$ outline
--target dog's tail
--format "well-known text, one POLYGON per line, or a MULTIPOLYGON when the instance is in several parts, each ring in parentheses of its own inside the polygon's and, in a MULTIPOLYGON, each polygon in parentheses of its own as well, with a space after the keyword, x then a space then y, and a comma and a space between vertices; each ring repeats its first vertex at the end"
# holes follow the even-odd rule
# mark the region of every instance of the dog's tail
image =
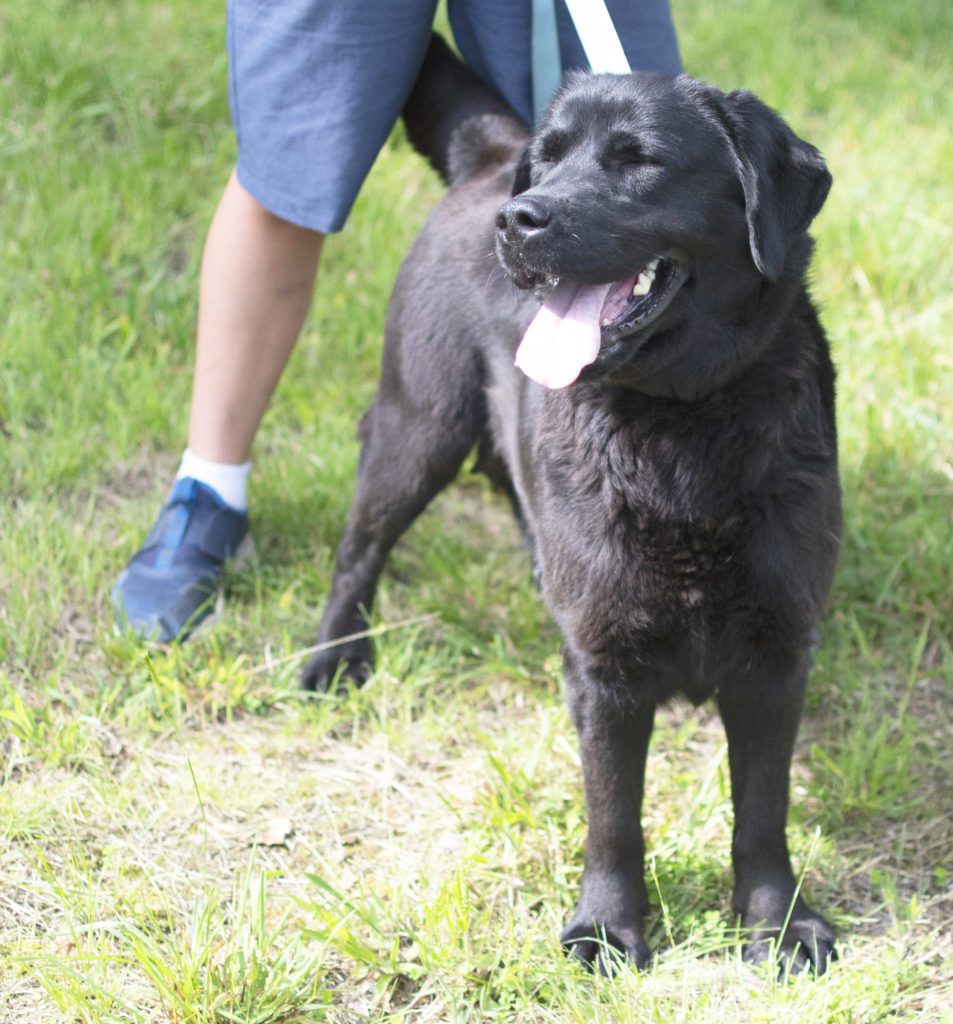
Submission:
POLYGON ((528 132, 518 116, 508 105, 474 75, 453 53, 441 37, 434 34, 417 79, 402 111, 410 143, 421 153, 448 184, 458 184, 478 174, 489 166, 506 162, 521 153, 528 139, 528 132))

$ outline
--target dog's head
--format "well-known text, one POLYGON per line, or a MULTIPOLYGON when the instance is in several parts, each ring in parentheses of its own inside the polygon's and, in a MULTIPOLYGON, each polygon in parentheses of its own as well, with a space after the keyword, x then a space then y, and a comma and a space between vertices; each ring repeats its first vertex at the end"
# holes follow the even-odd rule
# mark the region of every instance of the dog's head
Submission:
POLYGON ((503 267, 517 285, 550 295, 519 350, 530 377, 541 365, 551 387, 565 386, 582 373, 589 378, 624 369, 628 380, 696 393, 721 379, 747 354, 696 351, 705 342, 700 327, 750 321, 767 287, 782 288, 786 277, 799 282, 810 252, 805 232, 824 202, 832 180, 818 151, 795 135, 777 115, 747 91, 725 94, 692 78, 637 74, 622 76, 576 74, 569 79, 538 128, 518 168, 512 198, 497 213, 497 249, 503 267), (675 380, 692 372, 704 381, 675 380))

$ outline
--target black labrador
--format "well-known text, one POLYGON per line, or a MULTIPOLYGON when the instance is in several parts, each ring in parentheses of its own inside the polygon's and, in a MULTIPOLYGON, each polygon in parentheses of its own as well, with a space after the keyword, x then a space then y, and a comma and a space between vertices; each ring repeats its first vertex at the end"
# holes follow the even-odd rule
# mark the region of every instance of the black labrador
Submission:
MULTIPOLYGON (((578 74, 569 78, 533 135, 435 40, 404 114, 411 139, 450 184, 401 267, 389 308, 380 388, 362 424, 359 478, 318 639, 327 642, 364 630, 382 566, 391 547, 479 443, 479 464, 510 495, 533 556, 542 593, 563 634, 566 690, 581 749, 589 828, 580 898, 561 940, 584 962, 609 969, 611 947, 641 967, 650 959, 642 920, 648 909, 640 815, 646 755, 656 707, 680 693, 696 703, 714 697, 727 731, 733 804, 734 907, 747 933, 746 957, 761 961, 775 943, 784 966, 824 971, 833 953, 833 930, 799 895, 785 839, 790 765, 818 623, 834 571, 840 532, 833 370, 826 339, 804 285, 813 244, 806 233, 832 182, 821 156, 748 91, 727 94, 686 76, 578 74)), ((305 686, 320 689, 341 670, 360 681, 372 657, 366 639, 317 654, 306 669, 305 686)))

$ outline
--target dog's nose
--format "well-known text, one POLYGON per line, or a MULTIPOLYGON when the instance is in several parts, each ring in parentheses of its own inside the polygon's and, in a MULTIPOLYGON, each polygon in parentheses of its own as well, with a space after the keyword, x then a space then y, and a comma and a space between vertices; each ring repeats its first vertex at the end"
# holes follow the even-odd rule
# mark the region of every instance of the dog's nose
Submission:
POLYGON ((519 196, 510 200, 501 207, 496 216, 496 226, 510 241, 520 242, 545 230, 551 222, 552 217, 551 210, 538 200, 527 196, 519 196))

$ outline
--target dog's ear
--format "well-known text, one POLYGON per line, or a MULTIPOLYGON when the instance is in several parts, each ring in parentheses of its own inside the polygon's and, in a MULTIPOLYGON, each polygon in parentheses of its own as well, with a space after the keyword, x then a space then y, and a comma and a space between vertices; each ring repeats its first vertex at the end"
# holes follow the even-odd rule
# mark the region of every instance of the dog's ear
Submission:
POLYGON ((524 150, 517 164, 511 189, 511 197, 514 197, 528 190, 531 186, 531 167, 530 148, 528 145, 524 150))
POLYGON ((808 227, 823 205, 832 183, 832 178, 820 153, 812 146, 796 136, 778 115, 749 92, 739 89, 723 97, 718 106, 724 128, 727 134, 743 189, 751 252, 758 270, 771 281, 777 280, 781 273, 789 246, 808 227))

